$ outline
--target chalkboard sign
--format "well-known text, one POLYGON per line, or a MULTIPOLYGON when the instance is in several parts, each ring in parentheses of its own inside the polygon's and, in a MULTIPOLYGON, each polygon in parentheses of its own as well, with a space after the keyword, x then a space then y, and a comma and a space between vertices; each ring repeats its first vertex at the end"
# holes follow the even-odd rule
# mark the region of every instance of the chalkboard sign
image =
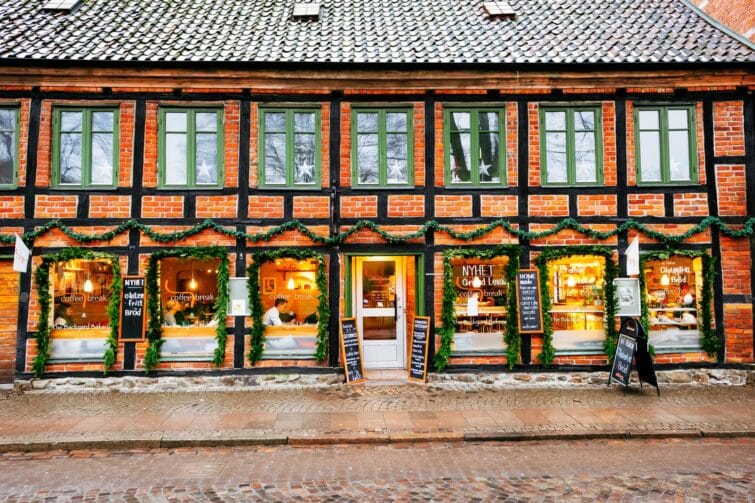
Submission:
POLYGON ((145 319, 146 298, 145 287, 146 285, 144 276, 124 276, 123 281, 122 296, 121 300, 120 337, 122 341, 141 341, 144 339, 145 327, 145 319))
POLYGON ((409 379, 424 382, 427 380, 427 358, 429 343, 429 338, 430 318, 426 317, 416 316, 413 321, 412 326, 411 342, 410 346, 411 350, 409 372, 409 379))
POLYGON ((539 271, 535 269, 518 270, 517 280, 518 312, 518 324, 520 333, 543 333, 543 320, 539 276, 539 271))
POLYGON ((634 356, 637 349, 638 323, 633 319, 628 319, 621 326, 617 347, 610 375, 610 379, 623 385, 628 386, 633 363, 634 356))
POLYGON ((361 382, 365 381, 361 345, 355 318, 345 318, 340 320, 340 337, 341 349, 344 361, 346 380, 349 384, 361 382))

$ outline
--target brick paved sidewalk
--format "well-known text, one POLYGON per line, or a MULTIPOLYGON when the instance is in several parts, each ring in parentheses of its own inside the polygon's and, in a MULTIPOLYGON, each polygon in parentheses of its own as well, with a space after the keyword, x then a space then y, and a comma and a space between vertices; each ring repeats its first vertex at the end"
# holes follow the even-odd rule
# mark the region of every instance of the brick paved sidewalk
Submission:
POLYGON ((755 387, 665 386, 659 398, 653 388, 632 388, 626 393, 619 387, 454 390, 409 384, 380 386, 334 386, 318 389, 152 393, 89 392, 85 393, 29 393, 0 397, 0 452, 89 448, 144 448, 213 445, 294 444, 530 439, 545 438, 606 438, 704 436, 755 436, 755 387))

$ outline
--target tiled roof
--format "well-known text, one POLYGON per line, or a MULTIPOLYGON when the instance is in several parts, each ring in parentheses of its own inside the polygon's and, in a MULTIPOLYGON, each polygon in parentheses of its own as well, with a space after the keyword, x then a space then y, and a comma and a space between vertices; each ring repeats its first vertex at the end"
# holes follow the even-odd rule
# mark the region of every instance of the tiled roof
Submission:
POLYGON ((508 0, 516 12, 516 18, 491 18, 484 12, 482 0, 324 0, 319 20, 292 20, 294 0, 84 0, 79 8, 68 14, 42 10, 43 0, 1 0, 0 5, 0 60, 69 60, 153 62, 318 63, 636 63, 755 62, 755 49, 712 25, 681 0, 508 0))

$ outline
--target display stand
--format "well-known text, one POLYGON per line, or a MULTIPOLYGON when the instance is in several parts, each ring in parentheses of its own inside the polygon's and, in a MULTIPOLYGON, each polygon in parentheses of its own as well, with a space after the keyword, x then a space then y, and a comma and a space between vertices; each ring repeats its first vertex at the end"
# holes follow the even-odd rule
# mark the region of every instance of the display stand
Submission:
POLYGON ((626 318, 622 321, 616 350, 608 381, 608 386, 614 381, 624 386, 624 392, 628 388, 631 371, 634 364, 638 373, 641 389, 643 381, 655 387, 660 397, 660 391, 652 360, 648 351, 648 344, 647 337, 641 324, 635 318, 626 318))

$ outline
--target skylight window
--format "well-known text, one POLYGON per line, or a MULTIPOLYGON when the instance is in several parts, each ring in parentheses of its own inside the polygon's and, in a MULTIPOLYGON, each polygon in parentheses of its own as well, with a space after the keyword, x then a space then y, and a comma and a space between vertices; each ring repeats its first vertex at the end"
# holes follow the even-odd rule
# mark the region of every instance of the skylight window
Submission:
POLYGON ((299 2, 294 4, 293 17, 295 19, 318 19, 320 14, 321 4, 320 2, 299 2))
POLYGON ((515 12, 514 10, 507 1, 495 0, 497 1, 485 1, 483 4, 484 9, 490 17, 515 17, 515 12))
POLYGON ((65 11, 69 12, 78 6, 81 0, 47 0, 44 4, 42 8, 45 10, 58 11, 65 11))

